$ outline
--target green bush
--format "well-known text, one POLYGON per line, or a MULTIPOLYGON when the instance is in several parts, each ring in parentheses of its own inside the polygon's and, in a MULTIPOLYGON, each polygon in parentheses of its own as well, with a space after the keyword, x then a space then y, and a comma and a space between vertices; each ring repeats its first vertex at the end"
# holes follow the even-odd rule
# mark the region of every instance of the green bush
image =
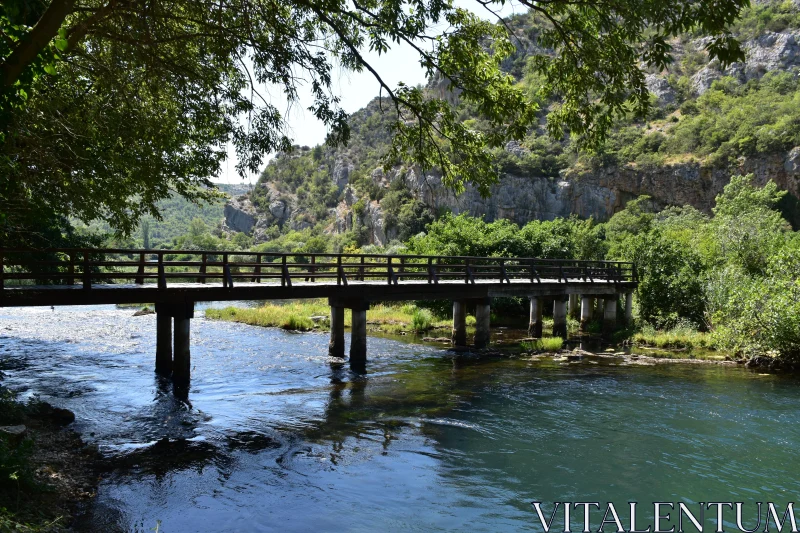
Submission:
POLYGON ((307 317, 303 317, 292 314, 284 319, 280 326, 283 330, 298 331, 309 331, 314 328, 314 324, 312 320, 307 317))
POLYGON ((419 333, 427 331, 431 329, 434 319, 432 313, 426 309, 415 309, 412 316, 412 330, 419 333))
POLYGON ((560 337, 542 337, 544 338, 528 341, 524 341, 519 344, 524 351, 531 352, 558 352, 563 346, 563 339, 560 337))

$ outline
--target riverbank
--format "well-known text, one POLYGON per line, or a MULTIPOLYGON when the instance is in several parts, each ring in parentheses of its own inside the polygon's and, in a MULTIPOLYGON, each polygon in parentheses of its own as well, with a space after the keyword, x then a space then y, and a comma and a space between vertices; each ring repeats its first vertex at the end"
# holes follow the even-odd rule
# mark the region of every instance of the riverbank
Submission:
MULTIPOLYGON (((292 301, 278 304, 268 303, 256 308, 244 308, 228 307, 221 309, 206 309, 205 314, 206 318, 244 323, 250 325, 266 327, 276 327, 287 330, 295 331, 330 330, 330 307, 325 299, 312 300, 292 301)), ((371 307, 368 314, 368 331, 394 335, 401 335, 411 333, 424 333, 434 330, 451 330, 451 322, 450 318, 437 316, 429 310, 417 307, 413 304, 395 305, 378 304, 371 307)), ((467 316, 468 333, 474 333, 475 317, 467 316)), ((351 327, 351 310, 345 309, 345 327, 351 327)))
MULTIPOLYGON (((673 359, 724 360, 726 355, 718 352, 713 338, 710 333, 697 331, 687 327, 681 326, 666 330, 656 330, 651 327, 637 328, 631 327, 623 328, 616 332, 612 339, 604 341, 599 334, 602 324, 598 321, 589 324, 586 334, 579 334, 577 321, 571 318, 567 322, 571 342, 587 341, 594 346, 598 353, 626 351, 639 351, 639 355, 665 360, 673 359), (650 349, 656 353, 647 353, 650 349)), ((329 306, 325 300, 303 300, 283 303, 270 303, 254 308, 227 307, 222 309, 206 309, 205 314, 207 319, 229 321, 264 327, 275 327, 292 331, 329 331, 329 306)), ((396 336, 414 335, 424 342, 449 343, 452 321, 450 317, 437 316, 428 309, 420 308, 413 304, 393 305, 378 304, 370 308, 368 315, 368 331, 373 334, 396 336)), ((517 319, 517 327, 511 330, 512 334, 492 341, 498 346, 519 348, 522 353, 559 352, 566 341, 558 337, 545 337, 541 339, 527 338, 523 324, 517 319)), ((474 316, 467 315, 468 336, 474 335, 474 316)), ((515 324, 515 317, 493 317, 493 322, 498 321, 507 324, 515 324)), ((345 310, 345 327, 351 327, 351 312, 345 310)), ((552 329, 552 320, 544 318, 543 331, 552 329)), ((495 337, 507 328, 496 328, 495 337)))
POLYGON ((0 531, 51 532, 68 531, 79 505, 94 497, 99 478, 101 458, 96 448, 85 444, 77 433, 67 428, 74 420, 74 414, 66 409, 55 408, 44 402, 33 401, 26 404, 19 402, 7 391, 3 391, 3 398, 0 402, 0 531))

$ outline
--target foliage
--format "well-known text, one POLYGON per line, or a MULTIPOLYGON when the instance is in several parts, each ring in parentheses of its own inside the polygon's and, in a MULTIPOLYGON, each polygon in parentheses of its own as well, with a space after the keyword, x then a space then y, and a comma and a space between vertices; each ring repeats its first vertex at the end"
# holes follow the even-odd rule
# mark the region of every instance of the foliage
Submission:
POLYGON ((448 214, 428 226, 426 234, 412 237, 408 242, 409 253, 423 255, 455 255, 488 257, 493 256, 594 259, 604 256, 604 246, 596 224, 591 220, 581 220, 576 217, 565 219, 558 218, 551 221, 532 221, 522 228, 505 219, 501 219, 490 223, 463 214, 456 216, 448 214))
POLYGON ((523 341, 519 344, 523 350, 529 352, 558 352, 563 346, 563 339, 560 337, 542 337, 544 338, 523 341))
POLYGON ((636 345, 654 346, 660 348, 690 349, 695 348, 700 348, 715 349, 716 345, 710 333, 697 331, 696 326, 690 322, 683 320, 678 320, 674 326, 665 330, 658 330, 650 324, 646 324, 637 332, 632 335, 631 341, 636 345))
POLYGON ((752 183, 753 176, 733 176, 716 201, 713 218, 706 217, 692 208, 670 208, 657 213, 645 196, 632 202, 605 225, 605 234, 609 242, 609 256, 636 261, 640 271, 640 283, 637 293, 639 317, 657 328, 672 329, 666 332, 643 334, 633 340, 663 346, 702 342, 739 353, 772 353, 788 357, 800 357, 800 338, 797 333, 800 322, 800 310, 798 306, 800 265, 797 260, 800 240, 775 208, 785 193, 770 182, 760 188, 752 183), (699 325, 711 329, 711 335, 693 339, 686 331, 699 325))
MULTIPOLYGON (((562 104, 547 108, 549 134, 560 139, 569 130, 581 145, 596 146, 606 136, 614 116, 648 112, 650 100, 640 62, 662 68, 673 59, 665 38, 696 29, 710 36, 705 50, 724 63, 743 57, 739 46, 728 31, 745 1, 732 0, 674 3, 627 1, 586 11, 565 0, 544 4, 524 1, 531 13, 495 25, 445 0, 381 0, 367 3, 283 1, 268 8, 255 0, 180 0, 169 3, 124 3, 95 0, 54 0, 31 3, 14 0, 4 3, 0 17, 0 70, 3 79, 0 88, 0 157, 4 170, 0 192, 6 216, 18 226, 24 212, 44 209, 56 216, 105 221, 122 235, 130 235, 143 215, 158 218, 158 201, 176 193, 190 199, 213 199, 208 179, 219 172, 229 142, 235 146, 239 172, 256 171, 270 152, 292 150, 285 119, 277 104, 259 94, 259 83, 273 88, 291 104, 298 102, 300 84, 310 87, 314 99, 309 110, 328 127, 331 147, 347 141, 352 130, 333 90, 335 65, 350 71, 370 70, 388 98, 385 124, 392 137, 380 156, 387 169, 400 161, 413 162, 424 170, 438 169, 445 185, 458 192, 469 182, 485 195, 499 174, 492 152, 512 138, 521 141, 538 120, 537 111, 546 98, 559 98, 562 104), (445 90, 438 92, 402 84, 391 88, 362 54, 366 47, 381 54, 403 41, 414 47, 429 78, 445 90), (508 28, 539 19, 538 50, 555 50, 536 55, 529 65, 543 83, 535 96, 502 66, 520 63, 508 28), (473 127, 449 101, 448 92, 457 92, 460 104, 471 108, 481 127, 473 127)), ((338 194, 332 183, 312 177, 310 185, 297 195, 325 200, 305 202, 314 224, 338 194)), ((558 164, 548 158, 530 163, 551 174, 558 164)), ((314 149, 309 160, 320 161, 323 150, 314 149)))
MULTIPOLYGON (((284 329, 307 331, 313 329, 327 329, 331 326, 328 319, 330 308, 326 300, 306 300, 288 302, 280 304, 267 303, 257 308, 242 308, 206 309, 206 318, 239 322, 266 327, 280 327, 284 329), (325 317, 314 322, 310 317, 325 317)), ((417 308, 414 304, 398 305, 375 304, 369 309, 369 323, 380 331, 388 333, 398 333, 404 331, 423 332, 438 326, 442 318, 433 314, 427 310, 417 308)), ((344 323, 348 328, 351 324, 351 311, 346 309, 344 323)), ((470 325, 474 326, 474 318, 470 325)))
POLYGON ((412 330, 415 332, 425 332, 432 328, 433 320, 433 315, 428 309, 414 309, 412 317, 412 330))

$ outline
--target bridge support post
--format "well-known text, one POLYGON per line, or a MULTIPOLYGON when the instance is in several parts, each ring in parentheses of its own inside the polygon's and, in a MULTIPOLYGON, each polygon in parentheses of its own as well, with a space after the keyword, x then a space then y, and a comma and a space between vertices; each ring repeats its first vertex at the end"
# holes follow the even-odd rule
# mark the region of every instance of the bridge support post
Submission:
POLYGON ((329 356, 343 359, 345 355, 344 324, 344 307, 338 306, 331 306, 330 331, 329 356))
POLYGON ((594 298, 583 296, 581 300, 581 306, 580 327, 581 331, 585 330, 589 323, 592 319, 594 303, 594 298))
POLYGON ((613 333, 616 328, 616 322, 617 300, 616 296, 605 298, 604 304, 603 327, 603 334, 607 336, 613 333))
POLYGON ((553 320, 553 335, 565 339, 567 338, 567 319, 566 301, 563 300, 561 296, 557 296, 554 301, 553 320))
POLYGON ((625 318, 626 324, 631 324, 632 320, 632 299, 633 293, 628 291, 625 295, 625 318))
POLYGON ((529 297, 530 301, 530 313, 528 335, 532 337, 539 338, 542 336, 542 311, 543 313, 542 299, 538 297, 529 297))
POLYGON ((350 353, 350 365, 352 370, 358 372, 364 372, 366 369, 367 347, 367 329, 366 308, 358 309, 353 308, 352 311, 352 323, 350 353))
POLYGON ((483 348, 489 345, 490 339, 490 299, 479 300, 476 304, 476 331, 474 339, 475 348, 483 348))
POLYGON ((603 298, 596 298, 595 301, 595 316, 600 317, 604 316, 604 304, 605 302, 603 298))
POLYGON ((172 314, 168 308, 163 304, 155 304, 156 312, 156 353, 155 372, 168 378, 172 373, 172 368, 173 364, 172 357, 172 314))
POLYGON ((459 347, 464 347, 467 345, 466 330, 466 305, 464 301, 457 300, 453 302, 453 311, 452 342, 453 345, 459 347))
POLYGON ((191 368, 190 347, 190 322, 194 314, 194 307, 193 303, 186 303, 188 304, 176 306, 175 310, 174 333, 174 357, 172 377, 174 382, 179 385, 187 385, 190 381, 191 368))
POLYGON ((577 320, 580 316, 581 311, 580 307, 580 298, 578 294, 569 294, 569 305, 568 312, 570 317, 577 320))

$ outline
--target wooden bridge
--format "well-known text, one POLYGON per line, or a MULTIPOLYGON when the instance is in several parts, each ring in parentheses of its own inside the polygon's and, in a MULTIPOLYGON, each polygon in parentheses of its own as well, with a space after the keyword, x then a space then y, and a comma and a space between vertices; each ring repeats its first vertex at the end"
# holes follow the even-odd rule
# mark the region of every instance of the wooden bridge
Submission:
POLYGON ((523 258, 355 254, 297 254, 186 250, 63 249, 25 250, 0 248, 0 307, 146 303, 155 303, 157 318, 156 371, 171 376, 177 383, 188 383, 190 375, 190 322, 197 301, 265 300, 327 298, 331 307, 331 334, 329 354, 344 359, 344 308, 352 309, 350 364, 355 370, 363 370, 366 363, 366 314, 371 302, 450 299, 453 303, 453 345, 466 347, 466 305, 476 305, 475 347, 488 345, 491 298, 512 296, 530 298, 530 334, 541 337, 543 302, 553 301, 554 334, 566 338, 567 310, 580 316, 582 326, 592 319, 596 299, 600 299, 606 332, 616 327, 618 299, 624 294, 626 319, 630 319, 631 295, 638 282, 635 264, 625 262, 560 260, 523 258))

